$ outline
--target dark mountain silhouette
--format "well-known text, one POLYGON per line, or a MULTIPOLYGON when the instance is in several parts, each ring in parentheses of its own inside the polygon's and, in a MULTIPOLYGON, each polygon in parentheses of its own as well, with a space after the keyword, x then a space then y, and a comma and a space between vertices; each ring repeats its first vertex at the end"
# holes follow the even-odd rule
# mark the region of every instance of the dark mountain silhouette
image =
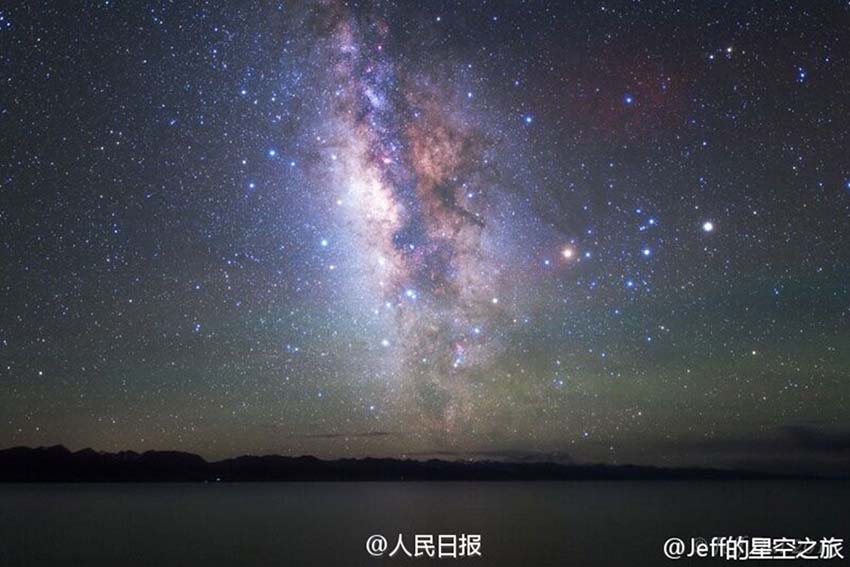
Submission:
POLYGON ((60 445, 49 447, 16 447, 0 451, 0 482, 61 482, 196 481, 329 481, 464 480, 487 481, 530 480, 705 480, 790 478, 782 475, 747 471, 689 468, 659 468, 646 466, 589 464, 561 464, 545 462, 448 461, 434 459, 425 461, 369 458, 357 459, 321 460, 312 456, 290 457, 276 455, 262 456, 243 456, 210 463, 196 454, 172 451, 123 452, 111 453, 85 449, 73 452, 60 445))

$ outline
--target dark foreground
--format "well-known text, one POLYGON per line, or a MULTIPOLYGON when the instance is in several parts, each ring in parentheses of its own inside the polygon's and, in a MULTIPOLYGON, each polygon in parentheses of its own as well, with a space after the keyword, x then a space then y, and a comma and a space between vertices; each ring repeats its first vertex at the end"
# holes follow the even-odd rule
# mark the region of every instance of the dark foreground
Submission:
MULTIPOLYGON (((663 482, 588 482, 303 483, 115 484, 0 484, 0 566, 80 565, 99 566, 295 566, 422 565, 553 566, 576 565, 670 565, 661 548, 669 537, 755 536, 803 538, 848 537, 849 484, 835 481, 663 482), (392 547, 400 532, 411 551, 415 534, 481 534, 481 559, 372 558, 366 551, 366 539, 373 534, 385 535, 392 547)), ((846 564, 842 561, 781 562, 787 564, 846 564)), ((706 559, 676 562, 689 565, 719 564, 706 559)))
POLYGON ((515 462, 376 459, 372 458, 324 460, 309 456, 293 457, 276 455, 260 456, 243 456, 210 463, 196 454, 171 451, 149 451, 142 453, 127 451, 111 453, 85 449, 73 452, 58 444, 52 447, 18 447, 0 450, 0 481, 7 482, 208 482, 265 481, 375 481, 418 480, 441 481, 604 480, 717 480, 790 479, 787 475, 760 472, 691 468, 661 468, 645 466, 590 464, 565 464, 542 462, 515 462))

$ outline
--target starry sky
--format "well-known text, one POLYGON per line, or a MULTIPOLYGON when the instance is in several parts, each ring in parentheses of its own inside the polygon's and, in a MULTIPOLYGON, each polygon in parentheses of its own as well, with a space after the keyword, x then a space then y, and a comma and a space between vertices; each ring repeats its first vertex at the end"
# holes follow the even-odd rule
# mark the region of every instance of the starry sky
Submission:
POLYGON ((832 469, 850 464, 850 58, 848 3, 598 2, 98 2, 6 3, 0 16, 0 446, 64 444, 73 449, 178 449, 217 459, 245 453, 313 454, 322 457, 388 456, 832 469))

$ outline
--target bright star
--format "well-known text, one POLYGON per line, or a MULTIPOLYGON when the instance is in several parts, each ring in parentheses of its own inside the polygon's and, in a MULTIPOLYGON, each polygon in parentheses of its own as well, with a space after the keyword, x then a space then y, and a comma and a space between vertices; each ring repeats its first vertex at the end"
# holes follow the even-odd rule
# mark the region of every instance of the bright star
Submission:
POLYGON ((708 233, 708 232, 712 232, 714 230, 714 226, 712 222, 708 221, 706 221, 702 226, 703 230, 708 233))

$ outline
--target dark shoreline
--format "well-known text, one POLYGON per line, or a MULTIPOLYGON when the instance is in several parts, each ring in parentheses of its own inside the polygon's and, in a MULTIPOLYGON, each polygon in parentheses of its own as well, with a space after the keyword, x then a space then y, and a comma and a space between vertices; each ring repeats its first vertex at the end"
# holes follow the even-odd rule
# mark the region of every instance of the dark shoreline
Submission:
POLYGON ((264 456, 245 456, 210 462, 195 454, 171 451, 160 451, 107 453, 88 449, 72 452, 61 445, 37 448, 17 447, 0 451, 0 482, 42 483, 47 482, 276 482, 284 481, 303 482, 315 481, 338 482, 363 481, 495 481, 690 480, 847 480, 840 478, 770 473, 754 471, 695 468, 661 468, 649 466, 592 464, 565 464, 546 462, 517 462, 378 459, 374 458, 323 460, 311 456, 291 457, 274 455, 264 456))

